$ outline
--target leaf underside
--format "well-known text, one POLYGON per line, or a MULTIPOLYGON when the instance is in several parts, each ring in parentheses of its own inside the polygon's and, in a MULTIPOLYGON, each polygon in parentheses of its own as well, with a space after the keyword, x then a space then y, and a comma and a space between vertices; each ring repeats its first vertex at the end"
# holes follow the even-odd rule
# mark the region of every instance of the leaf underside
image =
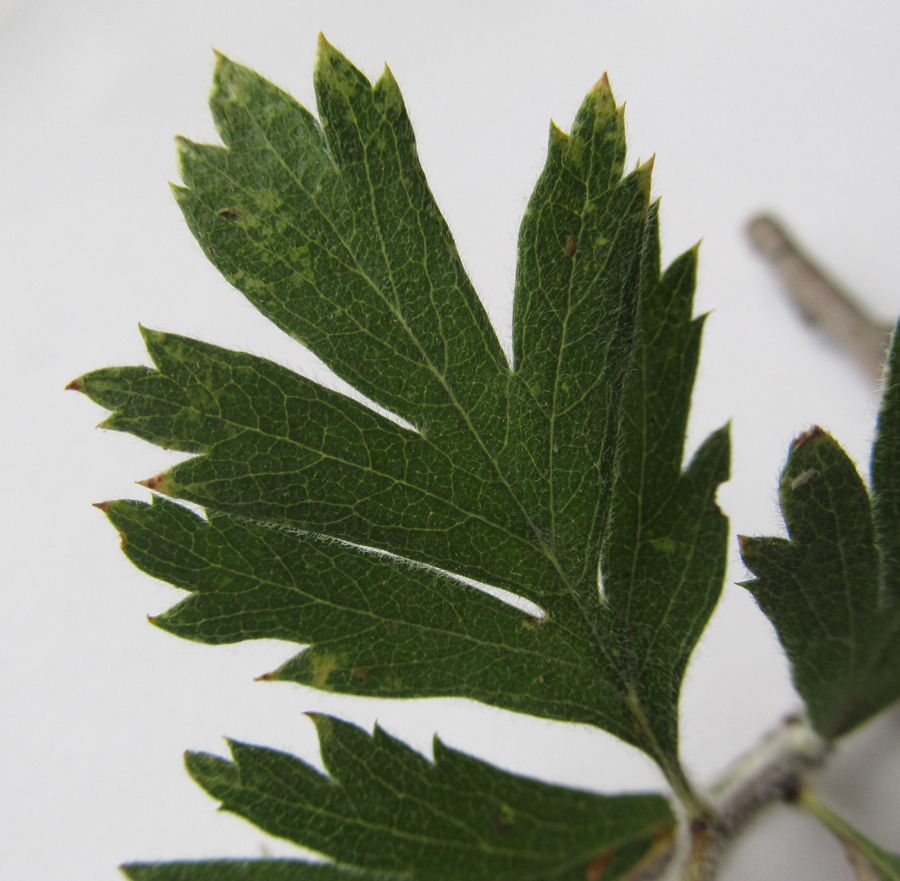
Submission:
POLYGON ((871 496, 850 459, 833 438, 817 427, 795 440, 780 482, 780 501, 790 538, 741 538, 743 560, 756 579, 745 584, 775 626, 792 666, 794 683, 805 702, 814 728, 827 739, 846 734, 900 698, 900 395, 900 351, 895 334, 885 378, 885 390, 873 453, 871 496))

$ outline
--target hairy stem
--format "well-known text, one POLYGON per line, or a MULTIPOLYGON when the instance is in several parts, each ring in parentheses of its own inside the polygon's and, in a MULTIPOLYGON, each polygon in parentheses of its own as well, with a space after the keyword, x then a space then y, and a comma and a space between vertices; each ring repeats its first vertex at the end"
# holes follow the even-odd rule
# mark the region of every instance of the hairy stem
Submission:
POLYGON ((727 848, 744 830, 752 819, 772 803, 794 800, 799 795, 803 776, 823 763, 832 748, 814 732, 805 720, 799 717, 789 717, 780 727, 770 734, 752 751, 737 762, 711 789, 709 796, 712 814, 709 818, 691 818, 689 850, 681 875, 682 881, 711 881, 717 876, 722 857, 727 848))
POLYGON ((761 215, 748 222, 747 231, 752 243, 777 274, 791 300, 809 323, 819 326, 833 343, 846 352, 869 377, 876 381, 880 380, 883 371, 885 350, 889 343, 892 327, 879 322, 866 313, 852 297, 828 276, 813 260, 803 253, 777 219, 767 215, 761 215))

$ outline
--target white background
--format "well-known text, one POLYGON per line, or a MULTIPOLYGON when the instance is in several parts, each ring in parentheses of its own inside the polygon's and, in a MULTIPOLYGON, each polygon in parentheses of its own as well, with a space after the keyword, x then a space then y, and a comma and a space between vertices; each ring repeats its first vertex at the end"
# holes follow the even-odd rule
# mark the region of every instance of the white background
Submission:
MULTIPOLYGON (((691 451, 710 430, 733 419, 734 479, 718 493, 735 533, 771 534, 781 529, 774 487, 790 439, 815 422, 827 427, 866 469, 878 400, 877 390, 803 328, 745 242, 743 224, 756 210, 773 209, 885 320, 897 313, 900 10, 894 0, 853 4, 804 0, 605 0, 546 3, 175 0, 24 0, 0 5, 0 278, 2 294, 2 610, 0 624, 0 877, 113 881, 123 860, 293 853, 233 816, 221 814, 181 769, 184 748, 223 751, 222 735, 285 749, 319 762, 311 724, 301 713, 318 708, 371 727, 375 720, 427 753, 435 731, 448 743, 518 771, 603 791, 663 785, 650 761, 599 731, 527 719, 460 701, 410 703, 345 700, 292 685, 253 683, 294 651, 276 641, 214 648, 177 641, 144 621, 176 600, 176 591, 137 572, 118 551, 115 533, 90 503, 108 498, 148 496, 134 481, 155 474, 175 458, 131 437, 92 430, 104 413, 84 398, 61 390, 74 377, 98 366, 146 362, 136 323, 190 335, 279 360, 327 381, 327 372, 265 321, 205 262, 169 194, 167 180, 177 180, 172 135, 215 139, 206 104, 215 47, 265 74, 313 108, 311 76, 318 30, 374 79, 388 60, 404 92, 427 173, 477 287, 507 340, 517 225, 544 159, 549 118, 567 129, 585 91, 607 69, 618 100, 627 100, 630 163, 657 153, 654 192, 661 195, 665 262, 703 237, 697 311, 711 311, 689 437, 691 451)), ((733 543, 724 598, 692 662, 683 694, 683 752, 688 767, 704 784, 798 703, 772 630, 736 581, 746 577, 733 543)), ((849 738, 820 782, 826 798, 883 845, 898 848, 900 831, 900 715, 893 711, 849 738)), ((782 807, 760 822, 732 856, 725 879, 849 879, 840 849, 813 822, 782 807)))

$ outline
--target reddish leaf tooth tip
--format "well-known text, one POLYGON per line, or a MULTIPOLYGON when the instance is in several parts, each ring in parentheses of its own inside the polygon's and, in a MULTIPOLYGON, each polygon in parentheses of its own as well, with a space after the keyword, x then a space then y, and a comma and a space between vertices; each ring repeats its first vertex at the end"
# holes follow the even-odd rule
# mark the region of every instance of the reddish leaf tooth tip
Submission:
POLYGON ((274 671, 266 673, 254 678, 254 681, 260 682, 261 681, 277 681, 278 679, 277 672, 274 671))
POLYGON ((109 511, 110 504, 109 500, 97 503, 92 503, 92 506, 100 510, 105 513, 109 511))
POLYGON ((822 428, 815 424, 812 428, 798 436, 792 443, 791 447, 791 451, 793 451, 810 440, 814 440, 826 435, 826 433, 822 428))
POLYGON ((737 537, 740 551, 743 555, 748 549, 752 540, 751 538, 745 535, 738 535, 737 537))
POLYGON ((165 479, 165 473, 161 473, 150 478, 135 482, 139 485, 141 485, 151 490, 155 490, 161 487, 164 483, 165 479))
POLYGON ((591 91, 595 93, 604 93, 608 94, 611 93, 611 89, 607 71, 602 74, 602 75, 594 85, 591 91))
POLYGON ((75 379, 65 386, 65 390, 69 390, 81 392, 83 391, 83 384, 80 379, 75 379))

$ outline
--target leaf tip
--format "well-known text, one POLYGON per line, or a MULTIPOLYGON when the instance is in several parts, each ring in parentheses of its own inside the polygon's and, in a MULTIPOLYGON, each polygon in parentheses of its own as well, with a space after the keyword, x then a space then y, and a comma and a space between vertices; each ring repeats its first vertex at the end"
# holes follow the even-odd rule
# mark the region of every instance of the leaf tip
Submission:
POLYGON ((214 47, 212 47, 214 58, 214 63, 213 86, 211 96, 211 101, 215 99, 229 80, 233 80, 237 65, 226 55, 214 47))
POLYGON ((65 386, 64 390, 68 390, 80 392, 84 392, 84 386, 81 376, 71 382, 65 386))
POLYGON ((262 674, 259 676, 255 677, 253 681, 258 682, 279 681, 280 678, 277 671, 273 671, 262 674))
POLYGON ((320 31, 317 36, 317 51, 320 55, 329 53, 330 52, 337 52, 329 42, 322 31, 320 31))
POLYGON ((392 71, 387 63, 385 63, 382 73, 377 82, 375 87, 380 87, 392 91, 399 91, 399 87, 396 79, 392 71))
POLYGON ((136 481, 137 484, 145 487, 151 490, 165 494, 171 494, 174 490, 175 484, 168 478, 166 471, 144 480, 136 481))
POLYGON ((640 188, 644 198, 645 207, 644 210, 649 211, 651 198, 652 176, 656 158, 654 153, 648 160, 639 163, 634 173, 637 177, 640 188))
POLYGON ((314 711, 308 711, 304 713, 311 721, 315 727, 318 736, 321 742, 331 730, 332 717, 320 712, 314 711))
POLYGON ((343 55, 328 41, 322 32, 319 32, 317 40, 316 69, 323 70, 332 66, 343 59, 343 55))
POLYGON ((145 344, 148 346, 153 343, 160 343, 165 340, 167 335, 165 332, 149 328, 143 325, 139 324, 138 327, 145 344))
POLYGON ((809 442, 817 440, 828 435, 823 429, 816 424, 811 428, 804 432, 794 439, 791 445, 791 453, 809 442))
POLYGON ((549 148, 551 151, 564 149, 570 140, 570 135, 558 126, 552 119, 550 123, 549 142, 549 148))
POLYGON ((591 94, 598 94, 604 96, 612 96, 612 92, 608 76, 608 72, 604 72, 591 89, 591 94))
POLYGON ((110 501, 103 501, 96 503, 92 503, 92 506, 98 509, 104 513, 104 514, 108 512, 110 507, 110 501))

